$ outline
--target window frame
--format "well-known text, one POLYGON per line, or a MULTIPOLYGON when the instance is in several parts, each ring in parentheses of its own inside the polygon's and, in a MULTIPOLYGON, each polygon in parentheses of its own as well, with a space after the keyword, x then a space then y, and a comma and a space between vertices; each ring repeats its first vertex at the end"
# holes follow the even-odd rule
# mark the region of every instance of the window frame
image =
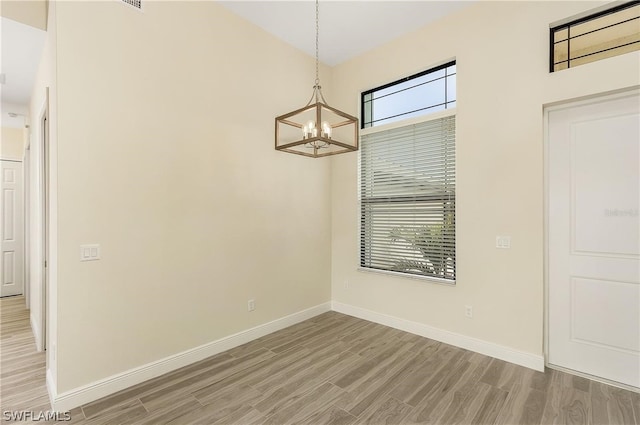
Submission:
MULTIPOLYGON (((554 47, 555 43, 554 38, 555 33, 567 29, 569 32, 571 27, 593 20, 601 18, 608 15, 614 14, 626 9, 640 5, 640 0, 633 0, 613 6, 605 5, 603 9, 592 12, 586 12, 586 15, 575 18, 570 18, 550 25, 549 30, 549 73, 554 73, 574 68, 570 66, 571 58, 567 56, 567 68, 555 70, 555 62, 554 47)), ((593 55, 625 46, 617 46, 613 48, 592 53, 593 55)), ((596 62, 608 58, 602 58, 585 64, 596 62)), ((600 31, 608 27, 603 27, 593 31, 600 31)), ((567 54, 570 55, 570 47, 567 54)), ((567 40, 572 40, 568 36, 567 40)), ((575 57, 573 60, 580 59, 575 57)))
MULTIPOLYGON (((386 124, 375 125, 373 120, 369 127, 365 127, 365 97, 369 94, 392 87, 392 86, 404 83, 447 68, 451 66, 457 65, 457 58, 453 58, 443 62, 439 65, 434 66, 430 68, 412 75, 363 91, 360 95, 360 130, 363 131, 376 127, 389 125, 396 122, 404 121, 405 119, 400 119, 386 124)), ((448 76, 445 74, 443 78, 445 82, 445 94, 444 111, 451 110, 455 110, 455 106, 450 108, 446 107, 448 103, 456 102, 457 106, 457 89, 456 92, 456 100, 449 102, 446 97, 447 91, 447 80, 448 76)), ((424 109, 425 113, 423 115, 407 118, 406 119, 407 120, 414 118, 422 118, 427 115, 438 113, 443 111, 428 112, 428 109, 433 107, 440 106, 437 104, 424 109)), ((456 87, 457 85, 457 68, 456 70, 456 87)), ((392 117, 386 117, 385 120, 392 117)), ((411 113, 412 112, 408 112, 404 114, 411 113)))
MULTIPOLYGON (((457 224, 455 219, 454 224, 455 239, 454 244, 455 255, 454 264, 454 279, 447 279, 434 276, 424 275, 398 271, 381 269, 363 266, 361 252, 362 248, 361 241, 363 229, 362 216, 362 154, 360 149, 358 155, 357 180, 357 201, 358 205, 357 212, 358 227, 357 238, 357 252, 358 264, 357 269, 359 272, 380 274, 397 277, 418 280, 448 286, 456 286, 457 280, 457 259, 458 255, 457 232, 457 224)), ((365 128, 360 130, 360 137, 371 134, 422 123, 441 119, 453 116, 457 119, 457 108, 452 108, 430 113, 428 111, 423 115, 400 120, 385 124, 365 128)), ((457 153, 456 149, 455 156, 455 172, 456 178, 458 168, 457 153)), ((456 215, 457 205, 456 201, 454 208, 454 216, 456 215)), ((457 188, 454 194, 454 201, 457 197, 457 188)), ((406 80, 402 79, 397 81, 403 82, 406 80)), ((457 146, 457 137, 455 144, 457 146)), ((364 95, 360 98, 364 99, 364 95)))

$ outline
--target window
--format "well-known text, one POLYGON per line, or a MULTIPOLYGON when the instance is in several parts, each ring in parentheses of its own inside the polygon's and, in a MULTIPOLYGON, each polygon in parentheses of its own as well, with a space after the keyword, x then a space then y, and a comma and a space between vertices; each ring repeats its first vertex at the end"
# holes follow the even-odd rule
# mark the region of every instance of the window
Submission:
POLYGON ((361 125, 363 129, 408 118, 455 107, 456 103, 456 63, 454 61, 362 93, 361 106, 362 114, 361 125))
POLYGON ((137 9, 142 10, 142 5, 141 1, 143 0, 121 0, 125 3, 137 9))
POLYGON ((632 1, 607 10, 603 11, 551 28, 550 72, 558 71, 587 63, 633 51, 640 50, 640 1, 632 1))
POLYGON ((434 278, 449 283, 455 283, 455 114, 383 131, 369 131, 361 136, 360 165, 360 267, 389 271, 434 278))

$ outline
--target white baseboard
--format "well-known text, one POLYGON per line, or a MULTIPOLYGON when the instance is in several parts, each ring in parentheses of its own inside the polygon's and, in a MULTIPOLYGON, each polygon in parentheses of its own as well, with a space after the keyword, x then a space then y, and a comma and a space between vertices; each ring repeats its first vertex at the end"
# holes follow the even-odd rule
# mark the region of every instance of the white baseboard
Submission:
POLYGON ((66 411, 98 399, 172 371, 241 345, 276 331, 283 329, 331 310, 331 303, 327 302, 316 306, 241 332, 182 352, 129 370, 106 378, 93 383, 58 394, 54 390, 53 382, 49 383, 49 375, 47 376, 50 395, 52 399, 52 408, 56 411, 66 411))
POLYGON ((29 315, 30 319, 30 324, 34 337, 36 346, 36 350, 39 352, 43 351, 42 342, 42 336, 39 324, 37 322, 32 314, 29 315))
POLYGON ((425 337, 472 351, 522 366, 539 371, 544 371, 544 356, 520 351, 497 344, 440 329, 423 324, 357 307, 351 305, 333 301, 332 310, 342 313, 425 337))
MULTIPOLYGON (((236 347, 276 331, 283 329, 331 310, 398 329, 506 361, 539 371, 544 371, 544 356, 531 354, 493 343, 462 335, 404 319, 334 301, 316 306, 238 333, 129 370, 78 388, 58 394, 49 370, 46 377, 52 408, 56 411, 66 411, 106 396, 222 352, 236 347)), ((36 329, 31 316, 31 323, 35 335, 36 329)))

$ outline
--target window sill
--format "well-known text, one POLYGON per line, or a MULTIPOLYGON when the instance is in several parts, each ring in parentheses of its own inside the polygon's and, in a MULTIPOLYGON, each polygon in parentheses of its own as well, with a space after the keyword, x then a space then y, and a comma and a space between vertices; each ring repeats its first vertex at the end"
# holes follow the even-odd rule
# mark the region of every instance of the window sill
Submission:
POLYGON ((405 273, 363 267, 359 267, 356 269, 360 272, 382 274, 390 276, 425 281, 432 283, 448 286, 455 286, 457 281, 453 280, 444 279, 433 277, 416 275, 405 273))

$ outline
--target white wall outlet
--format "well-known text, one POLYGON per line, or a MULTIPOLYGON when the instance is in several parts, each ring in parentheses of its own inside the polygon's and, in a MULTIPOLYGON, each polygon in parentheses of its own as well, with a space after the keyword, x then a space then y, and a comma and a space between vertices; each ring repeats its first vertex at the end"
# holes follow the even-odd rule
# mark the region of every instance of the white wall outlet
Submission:
POLYGON ((346 279, 344 281, 344 287, 345 289, 349 289, 349 281, 350 280, 346 279))
POLYGON ((472 306, 466 305, 465 306, 465 316, 469 318, 472 318, 473 316, 473 311, 472 306))
POLYGON ((509 249, 511 246, 511 237, 509 236, 496 236, 496 248, 503 249, 509 249))
POLYGON ((80 261, 91 261, 100 260, 101 257, 100 252, 100 244, 84 244, 80 246, 80 261))
POLYGON ((255 300, 253 299, 249 299, 248 302, 248 311, 254 311, 255 309, 255 300))

